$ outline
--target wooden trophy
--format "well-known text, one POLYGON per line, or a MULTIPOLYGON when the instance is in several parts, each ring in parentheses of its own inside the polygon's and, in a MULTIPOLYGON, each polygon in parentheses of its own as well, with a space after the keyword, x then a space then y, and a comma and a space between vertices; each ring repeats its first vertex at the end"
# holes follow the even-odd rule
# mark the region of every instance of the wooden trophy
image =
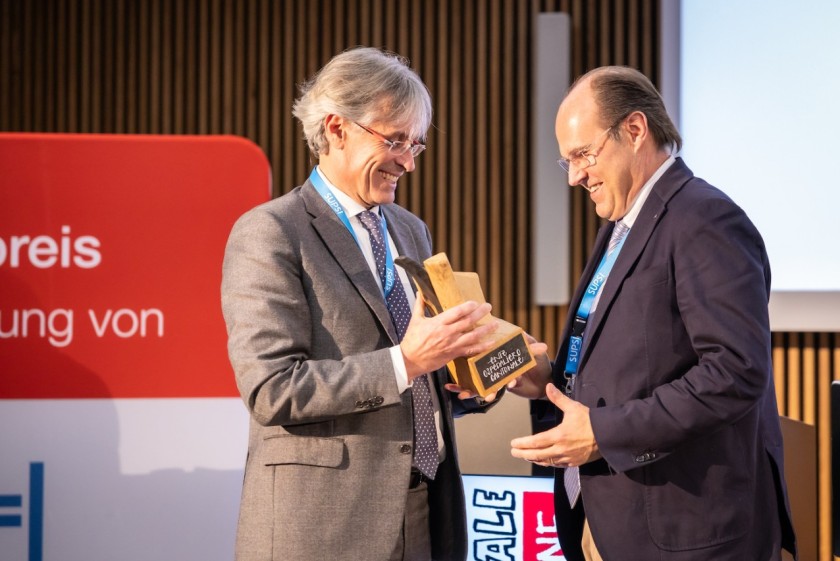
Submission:
MULTIPOLYGON (((476 323, 481 326, 493 320, 499 324, 497 330, 488 336, 495 343, 490 350, 478 355, 457 358, 447 364, 453 382, 461 387, 472 391, 482 397, 497 391, 511 381, 533 367, 536 363, 521 328, 489 314, 476 323)), ((407 257, 398 257, 394 262, 406 270, 423 296, 428 311, 434 315, 469 300, 484 304, 485 300, 476 272, 454 272, 445 253, 440 253, 425 260, 422 265, 407 257)))

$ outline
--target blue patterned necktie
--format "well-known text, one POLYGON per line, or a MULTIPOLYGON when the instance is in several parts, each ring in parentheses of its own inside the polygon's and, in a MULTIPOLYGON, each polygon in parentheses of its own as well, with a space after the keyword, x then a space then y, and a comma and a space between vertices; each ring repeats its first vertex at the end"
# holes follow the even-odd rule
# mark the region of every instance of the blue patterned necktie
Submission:
MULTIPOLYGON (((571 508, 574 507, 580 495, 580 476, 578 467, 569 467, 564 470, 564 485, 571 508)), ((619 220, 615 225, 608 244, 607 255, 611 254, 618 246, 622 239, 626 236, 630 229, 623 221, 619 220)), ((589 321, 591 322, 593 316, 590 315, 589 321)), ((588 329, 591 323, 587 324, 588 329)))
POLYGON ((621 241, 627 234, 630 228, 621 220, 618 220, 615 224, 608 246, 607 253, 608 255, 612 253, 621 241))
MULTIPOLYGON (((434 479, 439 461, 437 434, 428 375, 424 374, 414 379, 412 387, 412 398, 414 415, 415 448, 414 461, 417 468, 430 479, 434 479)), ((386 259, 385 242, 381 220, 378 215, 366 209, 357 216, 368 232, 379 277, 384 287, 386 283, 386 259)), ((400 341, 403 338, 411 317, 411 310, 402 283, 396 278, 392 289, 385 300, 400 341)))

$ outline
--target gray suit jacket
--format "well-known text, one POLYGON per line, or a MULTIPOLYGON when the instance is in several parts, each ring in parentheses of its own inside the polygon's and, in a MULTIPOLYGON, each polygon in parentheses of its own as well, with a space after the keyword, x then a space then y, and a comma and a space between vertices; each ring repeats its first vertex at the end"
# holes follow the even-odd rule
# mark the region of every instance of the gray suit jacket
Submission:
MULTIPOLYGON (((222 304, 229 335, 229 354, 239 390, 252 418, 236 548, 238 561, 265 560, 388 559, 401 529, 412 460, 412 412, 409 393, 399 394, 388 348, 398 340, 380 290, 354 239, 308 181, 304 185, 243 215, 232 229, 223 265, 222 304)), ((429 489, 434 559, 459 560, 465 558, 466 538, 463 491, 457 465, 450 392, 440 390, 446 372, 441 370, 433 376, 443 412, 446 457, 429 489)), ((420 261, 431 255, 431 237, 423 221, 395 204, 381 207, 399 253, 420 261)))

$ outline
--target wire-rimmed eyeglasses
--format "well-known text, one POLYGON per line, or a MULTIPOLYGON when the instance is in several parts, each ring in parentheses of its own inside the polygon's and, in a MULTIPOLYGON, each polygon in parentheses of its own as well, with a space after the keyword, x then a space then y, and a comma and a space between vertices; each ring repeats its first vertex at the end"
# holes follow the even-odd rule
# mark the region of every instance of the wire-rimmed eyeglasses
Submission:
POLYGON ((416 157, 426 149, 426 145, 416 141, 398 141, 390 140, 380 133, 359 123, 355 123, 361 128, 378 139, 386 145, 390 153, 397 156, 401 156, 409 152, 411 153, 412 157, 416 157))
POLYGON ((572 164, 579 170, 586 169, 597 164, 597 157, 603 149, 609 137, 608 135, 617 125, 613 125, 602 132, 590 145, 591 146, 598 142, 602 137, 606 137, 597 149, 593 151, 591 148, 583 150, 567 158, 559 158, 557 161, 558 165, 568 174, 572 164))

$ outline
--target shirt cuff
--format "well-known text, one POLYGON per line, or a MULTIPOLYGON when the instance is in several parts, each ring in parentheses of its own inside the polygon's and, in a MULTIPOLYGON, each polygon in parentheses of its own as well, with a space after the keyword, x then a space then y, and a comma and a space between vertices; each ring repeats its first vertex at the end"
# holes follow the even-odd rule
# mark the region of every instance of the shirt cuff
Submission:
POLYGON ((395 376, 398 388, 400 394, 406 391, 407 388, 411 387, 411 384, 409 383, 407 371, 401 349, 399 345, 390 348, 391 356, 394 368, 395 376))

